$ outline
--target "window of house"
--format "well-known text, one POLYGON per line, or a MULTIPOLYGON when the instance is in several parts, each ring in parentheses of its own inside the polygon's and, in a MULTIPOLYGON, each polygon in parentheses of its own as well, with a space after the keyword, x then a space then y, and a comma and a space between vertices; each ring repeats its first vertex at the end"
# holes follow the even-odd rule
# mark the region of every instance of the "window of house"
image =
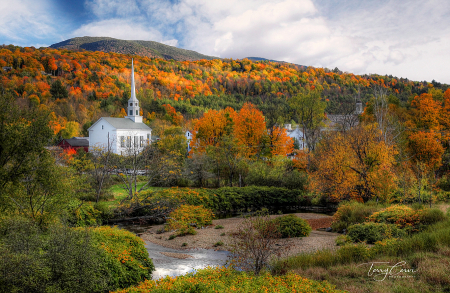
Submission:
POLYGON ((139 114, 139 110, 136 110, 136 116, 140 115, 139 114))
POLYGON ((125 137, 124 136, 120 136, 120 145, 121 147, 125 147, 125 137))
POLYGON ((132 116, 133 115, 133 111, 131 110, 129 110, 129 115, 132 116))
POLYGON ((150 144, 150 138, 151 140, 150 135, 150 134, 147 134, 147 143, 150 144))
POLYGON ((134 136, 134 145, 135 149, 137 146, 138 148, 139 138, 138 136, 134 136))
POLYGON ((126 145, 127 147, 131 147, 131 136, 127 136, 127 141, 126 145))
POLYGON ((104 125, 102 125, 102 131, 104 129, 104 125))
POLYGON ((144 136, 140 136, 140 142, 139 146, 142 147, 144 146, 144 136))

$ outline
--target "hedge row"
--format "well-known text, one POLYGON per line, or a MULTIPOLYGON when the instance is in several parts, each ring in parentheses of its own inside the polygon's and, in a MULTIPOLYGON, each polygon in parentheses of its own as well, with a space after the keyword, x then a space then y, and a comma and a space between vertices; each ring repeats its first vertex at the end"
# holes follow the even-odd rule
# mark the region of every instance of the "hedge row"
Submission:
POLYGON ((170 200, 193 205, 201 205, 212 210, 216 213, 227 213, 241 211, 247 211, 248 209, 257 210, 262 208, 275 209, 284 207, 303 206, 311 206, 311 197, 307 195, 304 191, 298 190, 292 190, 285 188, 273 187, 246 186, 248 187, 225 187, 217 189, 200 189, 178 188, 171 188, 163 190, 157 192, 151 197, 153 201, 159 201, 163 199, 170 200))

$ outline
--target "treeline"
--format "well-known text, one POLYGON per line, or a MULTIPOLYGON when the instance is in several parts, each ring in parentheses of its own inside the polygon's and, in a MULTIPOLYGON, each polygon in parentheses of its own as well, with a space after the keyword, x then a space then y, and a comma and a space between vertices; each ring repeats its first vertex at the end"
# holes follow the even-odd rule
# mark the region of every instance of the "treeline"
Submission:
POLYGON ((289 107, 289 99, 303 92, 307 88, 315 88, 321 91, 327 113, 343 113, 349 107, 353 107, 356 98, 366 102, 373 96, 373 85, 385 86, 391 99, 395 99, 404 107, 414 96, 427 92, 431 89, 437 93, 443 93, 449 86, 437 82, 417 82, 391 76, 365 75, 361 76, 342 72, 338 69, 316 68, 277 63, 266 61, 234 60, 230 59, 220 60, 178 61, 100 52, 76 52, 46 48, 36 49, 32 47, 16 47, 11 45, 0 48, 1 85, 2 90, 12 92, 23 108, 37 107, 49 110, 52 114, 52 127, 54 134, 60 137, 67 137, 86 134, 86 129, 101 116, 111 116, 120 117, 130 93, 130 78, 131 58, 135 58, 135 73, 138 95, 145 120, 154 113, 164 115, 163 104, 170 104, 187 119, 197 118, 210 109, 223 109, 228 106, 238 111, 246 101, 254 104, 262 111, 269 127, 277 123, 299 121, 289 107))

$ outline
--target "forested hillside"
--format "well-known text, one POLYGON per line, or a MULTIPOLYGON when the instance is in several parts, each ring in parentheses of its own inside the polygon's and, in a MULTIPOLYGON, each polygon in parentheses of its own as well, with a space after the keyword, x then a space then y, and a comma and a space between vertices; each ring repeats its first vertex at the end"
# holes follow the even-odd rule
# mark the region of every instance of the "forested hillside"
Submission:
POLYGON ((61 49, 78 50, 82 49, 90 51, 98 51, 137 55, 153 58, 154 57, 169 60, 173 59, 178 61, 207 59, 208 60, 214 59, 215 57, 204 55, 190 50, 182 49, 153 41, 131 40, 123 40, 106 37, 77 37, 58 43, 51 45, 51 48, 61 49))
POLYGON ((431 83, 411 81, 407 79, 389 76, 367 75, 361 76, 342 72, 338 69, 315 68, 261 61, 255 62, 248 60, 217 60, 179 61, 111 53, 82 51, 78 52, 46 48, 23 48, 10 45, 0 48, 0 65, 3 69, 0 73, 2 91, 12 92, 23 108, 38 107, 52 111, 52 125, 55 135, 64 136, 86 134, 86 129, 101 116, 112 116, 119 117, 125 114, 123 109, 130 94, 130 78, 131 58, 134 58, 137 96, 141 103, 144 118, 150 119, 156 115, 165 115, 167 107, 161 105, 170 104, 188 120, 201 117, 203 113, 209 109, 219 110, 229 107, 239 111, 245 102, 250 102, 263 112, 267 127, 297 120, 289 105, 292 98, 308 89, 316 89, 321 92, 322 100, 326 102, 326 113, 344 113, 348 108, 353 109, 356 98, 366 104, 373 96, 374 85, 386 88, 390 103, 409 108, 411 99, 424 93, 430 93, 438 100, 443 100, 444 91, 450 86, 435 82, 431 83))

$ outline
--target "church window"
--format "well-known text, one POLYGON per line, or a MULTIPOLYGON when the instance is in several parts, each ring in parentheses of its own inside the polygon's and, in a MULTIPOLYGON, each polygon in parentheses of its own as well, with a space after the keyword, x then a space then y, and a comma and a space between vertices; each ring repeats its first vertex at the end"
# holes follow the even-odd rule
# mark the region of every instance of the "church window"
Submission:
POLYGON ((131 106, 134 104, 130 103, 130 107, 131 106))
POLYGON ((138 141, 139 137, 138 136, 134 136, 134 147, 137 148, 138 146, 138 141))
POLYGON ((133 115, 133 111, 131 110, 129 110, 129 115, 132 116, 133 115))
POLYGON ((135 106, 138 106, 138 103, 135 103, 135 106))
POLYGON ((120 136, 120 145, 121 147, 125 147, 125 137, 124 136, 120 136))
POLYGON ((147 143, 150 144, 150 134, 147 134, 147 143))
POLYGON ((144 145, 144 136, 140 136, 140 145, 138 146, 143 147, 144 145))
POLYGON ((136 111, 136 115, 138 116, 139 115, 139 111, 137 109, 136 111))
POLYGON ((126 146, 129 147, 131 147, 131 136, 127 136, 127 142, 126 146))

